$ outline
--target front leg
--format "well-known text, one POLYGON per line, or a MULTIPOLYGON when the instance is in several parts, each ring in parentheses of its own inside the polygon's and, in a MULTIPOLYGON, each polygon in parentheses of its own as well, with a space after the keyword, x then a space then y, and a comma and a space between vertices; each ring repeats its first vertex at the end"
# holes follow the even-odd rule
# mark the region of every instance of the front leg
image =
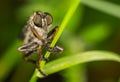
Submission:
POLYGON ((52 41, 56 35, 58 31, 58 26, 54 26, 56 27, 54 28, 48 33, 47 38, 47 39, 52 41))
POLYGON ((32 63, 36 63, 36 61, 32 59, 29 58, 29 57, 33 52, 37 51, 39 45, 37 44, 39 43, 33 42, 31 43, 29 43, 22 46, 18 48, 18 51, 22 52, 24 54, 23 57, 24 60, 32 63))

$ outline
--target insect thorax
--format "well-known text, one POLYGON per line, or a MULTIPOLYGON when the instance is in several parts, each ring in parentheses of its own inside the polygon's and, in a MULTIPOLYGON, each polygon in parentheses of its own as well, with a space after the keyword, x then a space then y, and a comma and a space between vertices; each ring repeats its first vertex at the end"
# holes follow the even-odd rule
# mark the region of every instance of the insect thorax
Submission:
POLYGON ((36 42, 40 44, 41 45, 43 45, 43 42, 42 44, 43 41, 42 42, 40 38, 37 37, 41 37, 44 41, 47 39, 47 33, 52 22, 52 16, 50 14, 41 12, 36 12, 34 13, 33 14, 29 19, 26 26, 25 27, 26 31, 24 33, 25 37, 24 42, 26 44, 32 42, 36 42))
MULTIPOLYGON (((26 28, 26 32, 24 32, 25 37, 24 40, 24 44, 26 44, 32 42, 36 42, 41 45, 43 44, 42 41, 35 37, 32 31, 31 30, 30 26, 27 25, 25 28, 26 28)), ((47 38, 47 32, 44 30, 35 26, 33 27, 37 32, 44 40, 47 38)))

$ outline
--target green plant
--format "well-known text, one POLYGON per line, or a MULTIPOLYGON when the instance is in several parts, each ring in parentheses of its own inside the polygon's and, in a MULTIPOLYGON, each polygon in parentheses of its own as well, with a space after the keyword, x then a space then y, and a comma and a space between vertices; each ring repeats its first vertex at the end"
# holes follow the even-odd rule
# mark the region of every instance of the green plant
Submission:
MULTIPOLYGON (((77 64, 85 63, 93 61, 106 60, 111 60, 115 61, 120 62, 120 57, 116 54, 111 52, 99 51, 88 51, 90 52, 85 52, 77 54, 78 55, 70 56, 58 59, 46 64, 45 66, 45 61, 42 61, 41 66, 40 66, 44 71, 45 73, 50 74, 54 73, 59 71, 70 67, 77 64)), ((59 30, 59 31, 53 41, 51 45, 52 48, 56 43, 62 33, 64 29, 68 23, 70 19, 74 13, 78 6, 80 1, 79 0, 75 0, 74 5, 72 4, 69 9, 66 15, 65 14, 65 18, 64 18, 59 30)), ((41 77, 39 78, 43 77, 36 69, 30 81, 31 82, 36 82, 37 78, 36 76, 41 77)), ((46 58, 48 58, 50 56, 50 52, 46 52, 45 57, 46 58)))
MULTIPOLYGON (((87 29, 82 30, 82 32, 78 33, 77 36, 72 33, 65 32, 66 34, 65 33, 63 37, 66 37, 67 35, 67 40, 68 38, 70 42, 63 42, 63 44, 65 44, 68 49, 68 52, 67 50, 63 51, 65 52, 67 56, 59 58, 55 60, 51 61, 47 63, 44 61, 42 61, 41 67, 44 72, 49 75, 57 72, 63 70, 67 73, 63 74, 64 73, 60 74, 63 75, 65 79, 65 82, 74 82, 76 79, 76 82, 80 81, 81 82, 85 82, 83 81, 78 79, 77 76, 74 79, 74 74, 76 74, 80 72, 83 72, 84 74, 79 75, 78 74, 79 78, 85 78, 84 76, 85 67, 84 69, 83 63, 85 63, 97 61, 111 61, 120 62, 120 56, 116 53, 114 53, 110 51, 96 50, 86 51, 86 45, 94 45, 98 44, 104 40, 109 37, 111 32, 108 23, 107 23, 103 21, 93 25, 92 24, 87 26, 87 29), (74 45, 75 43, 77 44, 78 52, 76 53, 74 53, 76 48, 74 45), (84 37, 84 42, 80 42, 79 37, 81 40, 81 37, 84 37), (71 44, 73 48, 71 50, 70 48, 71 44), (78 69, 74 69, 73 65, 74 66, 76 66, 75 68, 79 68, 78 69), (77 41, 76 39, 77 37, 77 41), (72 43, 73 41, 73 45, 72 43), (82 44, 82 48, 81 46, 82 44), (73 49, 73 53, 72 51, 73 49)), ((72 32, 78 29, 80 29, 76 24, 70 28, 65 29, 66 27, 71 25, 71 20, 69 20, 73 17, 74 19, 76 15, 74 15, 76 11, 80 5, 79 4, 81 3, 97 10, 108 14, 117 18, 119 18, 120 17, 119 10, 119 6, 114 4, 107 1, 101 0, 90 0, 92 1, 87 0, 83 0, 79 1, 80 0, 75 0, 73 4, 72 1, 66 5, 70 4, 69 8, 68 8, 67 13, 62 9, 64 8, 59 8, 60 7, 62 7, 61 5, 57 7, 60 9, 56 10, 58 11, 52 11, 52 7, 48 7, 47 5, 48 3, 53 5, 54 5, 58 2, 53 1, 43 4, 45 0, 41 0, 41 3, 37 3, 40 1, 31 1, 32 5, 31 5, 21 8, 22 9, 18 11, 20 11, 18 16, 20 16, 23 22, 23 19, 21 15, 28 16, 29 13, 34 10, 38 10, 40 7, 42 11, 43 10, 49 11, 55 15, 54 13, 58 12, 59 11, 58 10, 64 12, 64 14, 66 13, 65 17, 64 15, 62 22, 61 19, 58 23, 57 21, 58 25, 60 21, 61 24, 60 25, 59 31, 52 43, 51 46, 52 47, 54 46, 61 35, 62 33, 63 35, 63 31, 70 29, 72 30, 72 32), (22 13, 20 13, 21 12, 22 10, 22 13), (107 8, 106 6, 107 4, 107 8)), ((9 74, 16 64, 21 60, 19 56, 21 56, 19 52, 17 52, 17 48, 22 44, 22 42, 18 40, 15 40, 8 50, 5 51, 7 52, 3 54, 3 57, 1 57, 0 64, 0 69, 2 70, 0 73, 0 80, 1 82, 5 80, 9 75, 9 74)), ((30 79, 28 78, 30 81, 31 82, 36 82, 38 78, 42 78, 43 77, 36 69, 35 71, 30 79)), ((47 59, 50 55, 50 53, 48 52, 46 52, 45 56, 47 59)), ((72 19, 72 23, 77 22, 79 22, 75 20, 77 19, 73 20, 72 19)), ((57 15, 59 19, 59 15, 60 16, 62 20, 62 18, 61 14, 57 15)), ((19 75, 15 75, 19 77, 21 76, 19 75)), ((67 2, 70 0, 66 1, 67 2)))

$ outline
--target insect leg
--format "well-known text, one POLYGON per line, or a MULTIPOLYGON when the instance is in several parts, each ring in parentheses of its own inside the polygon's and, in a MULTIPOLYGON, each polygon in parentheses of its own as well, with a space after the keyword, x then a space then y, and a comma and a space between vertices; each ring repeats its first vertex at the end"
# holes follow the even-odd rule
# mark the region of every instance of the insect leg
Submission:
POLYGON ((37 33, 35 29, 31 27, 31 30, 35 37, 36 37, 45 44, 46 44, 44 39, 37 33))
POLYGON ((25 61, 30 62, 34 64, 36 64, 36 61, 32 59, 29 58, 29 56, 34 52, 30 52, 28 53, 23 55, 24 62, 25 61))
POLYGON ((56 27, 54 28, 48 33, 47 38, 48 39, 52 41, 57 33, 58 31, 58 26, 54 26, 56 27))
POLYGON ((42 50, 42 46, 40 46, 38 50, 39 59, 38 60, 36 63, 36 66, 40 73, 45 77, 48 75, 46 74, 42 71, 40 67, 42 65, 40 65, 42 60, 45 60, 46 62, 46 60, 43 55, 42 50))
POLYGON ((35 51, 37 51, 39 45, 37 44, 39 43, 33 42, 31 43, 29 43, 22 46, 17 49, 24 54, 23 57, 24 60, 32 63, 36 63, 36 61, 29 58, 30 55, 35 51))
POLYGON ((56 46, 52 48, 51 49, 50 45, 52 41, 56 35, 58 31, 58 26, 57 26, 49 32, 47 37, 48 41, 46 45, 48 51, 52 53, 59 53, 63 52, 63 49, 61 47, 57 46, 56 46))
POLYGON ((64 51, 63 48, 60 47, 56 45, 57 46, 52 47, 54 48, 48 47, 48 49, 47 50, 52 53, 54 54, 57 53, 62 53, 64 51))

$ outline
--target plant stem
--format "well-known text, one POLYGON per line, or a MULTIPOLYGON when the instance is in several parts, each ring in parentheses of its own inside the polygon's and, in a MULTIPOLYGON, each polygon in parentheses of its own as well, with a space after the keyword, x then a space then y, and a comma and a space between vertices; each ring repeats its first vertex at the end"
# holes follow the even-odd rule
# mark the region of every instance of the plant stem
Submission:
MULTIPOLYGON (((69 9, 68 10, 68 11, 63 20, 63 21, 60 26, 59 30, 51 44, 50 47, 54 47, 54 46, 59 38, 60 38, 61 35, 66 26, 73 15, 78 6, 80 1, 79 0, 75 0, 74 3, 75 4, 71 4, 69 9)), ((35 78, 36 80, 35 76, 37 75, 37 72, 36 69, 30 81, 31 82, 35 82, 35 78)), ((43 68, 46 62, 45 61, 41 61, 40 67, 43 68)), ((50 56, 50 52, 46 52, 45 56, 43 57, 48 58, 50 56)), ((42 76, 41 75, 41 77, 42 77, 42 76)))
POLYGON ((38 71, 37 69, 36 69, 33 74, 30 80, 30 82, 37 82, 37 78, 38 78, 36 75, 38 71))
MULTIPOLYGON (((54 46, 59 38, 60 38, 61 35, 66 26, 73 15, 79 4, 79 0, 75 0, 73 5, 72 3, 70 7, 71 8, 69 8, 67 13, 64 18, 63 21, 60 26, 59 30, 51 44, 50 47, 54 47, 54 46)), ((48 52, 45 54, 45 58, 48 58, 50 56, 50 52, 48 52)), ((41 69, 45 64, 45 61, 42 61, 41 65, 41 69)))

